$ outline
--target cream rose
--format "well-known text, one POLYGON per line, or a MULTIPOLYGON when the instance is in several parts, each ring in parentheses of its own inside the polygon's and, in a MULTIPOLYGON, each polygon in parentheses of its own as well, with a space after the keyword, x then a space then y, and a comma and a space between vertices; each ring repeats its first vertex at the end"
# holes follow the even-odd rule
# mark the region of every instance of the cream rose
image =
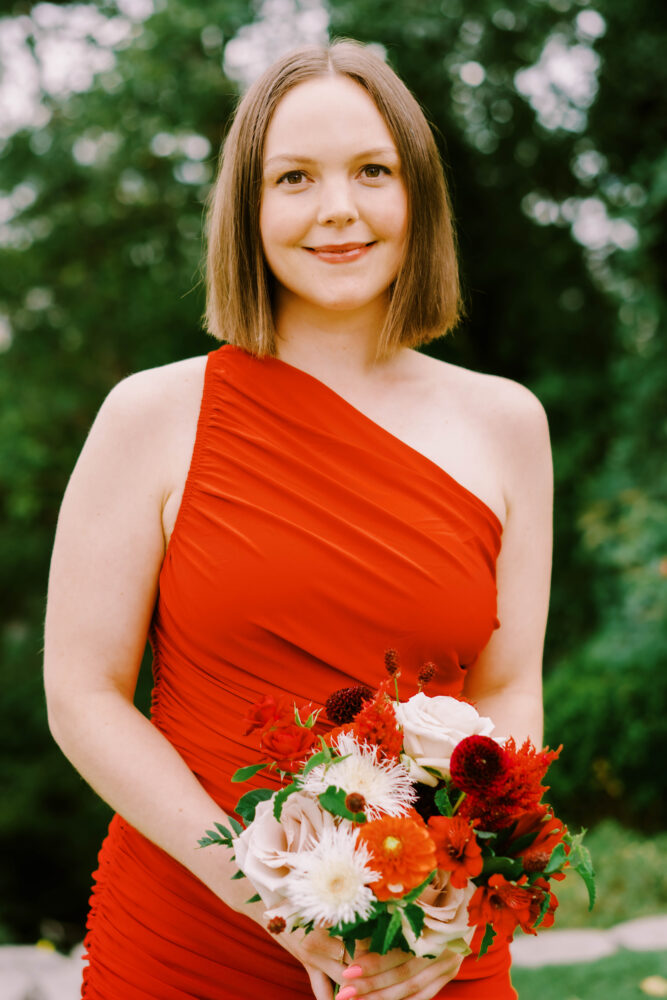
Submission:
POLYGON ((403 744, 405 753, 403 761, 409 768, 414 779, 434 786, 438 779, 432 775, 428 781, 423 775, 429 776, 423 769, 429 767, 436 769, 443 778, 449 777, 450 759, 455 746, 464 738, 474 734, 489 736, 494 728, 491 719, 479 715, 473 706, 449 696, 429 697, 420 691, 406 702, 395 705, 396 717, 404 732, 403 744), (416 767, 411 766, 406 756, 414 761, 416 767))
POLYGON ((254 821, 234 840, 236 865, 244 872, 268 909, 277 907, 285 901, 284 877, 290 869, 289 855, 296 855, 301 851, 311 849, 319 839, 323 830, 334 826, 334 817, 320 807, 320 803, 296 791, 285 800, 280 823, 273 817, 273 799, 260 802, 256 809, 254 821))
POLYGON ((416 901, 425 914, 421 935, 417 939, 402 909, 401 911, 402 929, 408 945, 417 956, 433 955, 438 956, 447 948, 460 954, 470 954, 470 944, 475 928, 468 926, 468 904, 477 887, 470 881, 463 890, 452 887, 450 883, 450 873, 439 870, 416 901))

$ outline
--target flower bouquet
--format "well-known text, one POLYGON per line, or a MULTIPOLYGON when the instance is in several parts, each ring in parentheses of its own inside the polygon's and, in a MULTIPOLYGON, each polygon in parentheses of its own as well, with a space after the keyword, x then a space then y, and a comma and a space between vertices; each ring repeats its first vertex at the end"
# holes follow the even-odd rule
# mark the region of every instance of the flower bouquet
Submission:
POLYGON ((545 771, 561 752, 491 736, 495 726, 464 699, 423 693, 438 668, 426 662, 418 674, 418 691, 405 702, 399 700, 398 683, 400 672, 396 650, 384 653, 388 676, 375 693, 361 684, 334 692, 324 706, 329 725, 319 737, 313 732, 319 713, 266 695, 245 717, 246 735, 256 730, 267 760, 238 770, 231 780, 244 782, 266 767, 280 772, 282 788, 256 788, 242 796, 235 809, 245 826, 230 816, 231 831, 220 824, 199 841, 201 847, 217 844, 234 847, 238 878, 246 876, 256 892, 248 902, 263 901, 271 933, 323 927, 342 940, 352 958, 357 940, 369 940, 368 949, 383 954, 393 947, 434 959, 446 948, 467 955, 476 928, 484 928, 479 954, 483 955, 496 937, 510 941, 517 926, 529 934, 552 924, 557 903, 551 881, 563 879, 567 868, 577 871, 587 886, 591 908, 595 897, 593 867, 581 833, 573 836, 543 800, 545 771))

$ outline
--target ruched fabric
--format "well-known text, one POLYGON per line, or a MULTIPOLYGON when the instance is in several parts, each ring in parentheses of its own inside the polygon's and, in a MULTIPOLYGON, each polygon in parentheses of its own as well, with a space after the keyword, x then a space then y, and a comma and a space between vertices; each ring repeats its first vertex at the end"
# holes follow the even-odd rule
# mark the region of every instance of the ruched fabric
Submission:
MULTIPOLYGON (((154 656, 153 723, 174 746, 223 810, 232 813, 240 793, 274 780, 262 773, 241 787, 229 781, 236 768, 261 760, 254 735, 245 736, 242 719, 249 706, 269 692, 320 708, 332 690, 360 682, 375 688, 385 677, 382 653, 391 646, 400 652, 402 697, 415 693, 418 667, 429 659, 439 667, 428 694, 460 694, 467 671, 498 626, 495 569, 503 529, 494 511, 440 467, 373 421, 318 379, 278 358, 257 358, 234 345, 223 345, 208 356, 196 441, 179 513, 162 567, 150 638, 154 656)), ((89 915, 83 993, 87 1000, 289 1000, 313 995, 303 967, 258 925, 228 907, 183 867, 116 815, 101 850, 89 915)), ((509 949, 496 945, 482 960, 465 959, 458 977, 437 994, 445 1000, 516 1000, 509 976, 509 949)))

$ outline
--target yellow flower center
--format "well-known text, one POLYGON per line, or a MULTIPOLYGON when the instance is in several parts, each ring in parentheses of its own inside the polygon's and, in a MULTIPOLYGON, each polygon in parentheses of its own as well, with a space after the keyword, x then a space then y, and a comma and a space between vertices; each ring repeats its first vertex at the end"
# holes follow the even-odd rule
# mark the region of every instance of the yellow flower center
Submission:
POLYGON ((401 840, 392 836, 387 836, 383 842, 383 849, 389 854, 394 854, 398 853, 402 846, 401 840))

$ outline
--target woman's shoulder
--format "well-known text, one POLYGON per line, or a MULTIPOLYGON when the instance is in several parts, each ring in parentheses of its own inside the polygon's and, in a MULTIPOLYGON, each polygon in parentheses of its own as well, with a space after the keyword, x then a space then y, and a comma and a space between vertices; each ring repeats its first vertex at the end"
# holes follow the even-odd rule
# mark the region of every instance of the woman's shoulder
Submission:
POLYGON ((102 406, 101 413, 106 411, 108 417, 130 422, 152 420, 170 422, 182 407, 189 408, 199 404, 202 393, 207 360, 207 355, 202 355, 136 372, 125 377, 112 388, 102 406))
POLYGON ((507 377, 482 372, 428 356, 427 362, 439 396, 449 406, 452 400, 463 417, 476 423, 480 422, 501 441, 515 444, 518 438, 548 435, 548 423, 545 409, 536 394, 524 385, 507 377))

